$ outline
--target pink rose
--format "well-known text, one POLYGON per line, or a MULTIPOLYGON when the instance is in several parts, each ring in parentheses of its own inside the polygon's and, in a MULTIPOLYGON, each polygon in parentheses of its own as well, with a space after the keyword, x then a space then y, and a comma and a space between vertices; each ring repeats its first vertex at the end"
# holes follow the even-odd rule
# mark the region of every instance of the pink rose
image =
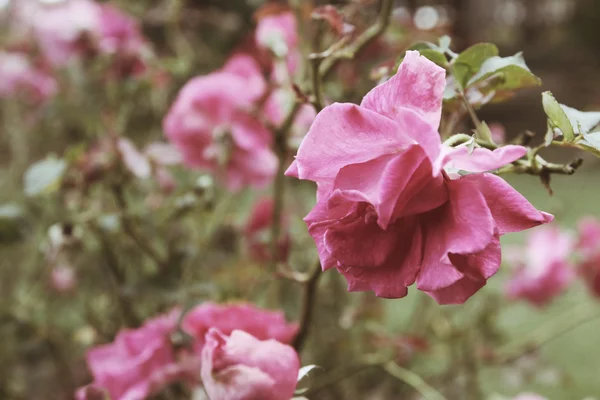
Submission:
POLYGON ((522 298, 537 306, 543 306, 567 288, 573 277, 572 267, 568 259, 573 250, 573 241, 570 235, 560 231, 557 227, 549 226, 536 229, 530 233, 526 248, 521 250, 525 253, 513 276, 507 284, 507 295, 511 298, 522 298))
POLYGON ((217 329, 210 329, 206 336, 206 344, 202 351, 201 376, 205 391, 211 399, 228 400, 289 400, 294 395, 300 363, 294 348, 272 339, 262 341, 243 331, 235 330, 227 337, 217 329))
POLYGON ((63 66, 76 57, 86 58, 98 54, 106 54, 115 56, 111 68, 111 72, 119 76, 137 75, 145 70, 144 58, 150 51, 135 19, 128 16, 114 6, 107 4, 100 4, 90 0, 64 0, 55 4, 51 4, 35 1, 19 2, 18 18, 22 25, 32 33, 46 59, 53 65, 57 67, 63 66))
POLYGON ((200 305, 189 311, 184 318, 182 324, 183 330, 194 338, 196 352, 199 354, 205 342, 204 337, 210 328, 215 328, 227 336, 236 329, 245 331, 260 340, 274 339, 287 344, 292 342, 298 330, 297 324, 287 323, 282 312, 278 312, 260 309, 248 304, 240 304, 222 305, 208 302, 200 305))
MULTIPOLYGON (((261 18, 258 23, 255 34, 256 43, 258 47, 271 53, 285 60, 287 65, 288 73, 293 74, 297 71, 301 61, 301 55, 298 48, 298 41, 297 22, 293 12, 284 12, 277 14, 270 14, 261 18)), ((280 71, 275 67, 273 71, 273 79, 278 82, 283 82, 286 78, 285 74, 280 71)))
MULTIPOLYGON (((86 358, 88 367, 94 378, 94 386, 103 388, 109 393, 112 400, 141 400, 158 391, 166 385, 180 379, 186 375, 186 366, 177 364, 170 340, 170 335, 175 329, 179 314, 178 309, 168 314, 149 320, 140 328, 121 331, 112 343, 98 346, 88 351, 86 358)), ((84 399, 85 392, 82 388, 78 393, 78 399, 84 399)))
POLYGON ((579 236, 576 246, 579 252, 580 258, 579 263, 579 271, 594 296, 600 297, 600 221, 592 217, 588 217, 579 222, 578 231, 579 236))
POLYGON ((305 219, 310 233, 316 243, 323 269, 335 268, 347 278, 350 291, 373 291, 379 297, 398 298, 407 295, 407 287, 416 281, 418 289, 426 292, 442 304, 462 303, 486 284, 487 279, 496 273, 501 262, 499 236, 549 222, 553 217, 537 210, 522 196, 498 176, 484 172, 496 169, 525 155, 528 150, 520 146, 505 146, 494 151, 478 147, 472 151, 464 145, 453 148, 443 145, 437 130, 441 116, 442 95, 445 85, 445 71, 415 51, 410 51, 394 77, 370 91, 360 105, 336 103, 325 108, 316 118, 300 147, 298 154, 286 174, 317 182, 317 204, 305 219), (454 172, 460 170, 472 172, 462 177, 454 172))
MULTIPOLYGON (((265 261, 271 259, 270 236, 273 212, 273 200, 270 198, 263 198, 256 203, 252 211, 244 229, 244 233, 250 254, 255 261, 265 261)), ((285 216, 282 216, 282 221, 283 231, 278 244, 279 260, 283 261, 287 260, 290 244, 290 236, 286 230, 287 226, 285 216)))
POLYGON ((25 54, 14 52, 4 52, 0 51, 0 98, 4 98, 13 97, 22 94, 29 100, 35 103, 43 102, 56 94, 57 90, 57 85, 55 79, 49 74, 41 69, 35 67, 25 54))
POLYGON ((270 148, 272 139, 270 133, 262 123, 251 113, 263 93, 265 85, 258 66, 250 56, 237 55, 224 69, 205 76, 194 78, 183 87, 163 122, 164 129, 167 137, 180 151, 185 165, 192 168, 207 169, 224 177, 227 187, 231 190, 238 190, 245 186, 264 186, 272 180, 276 170, 277 160, 270 148))

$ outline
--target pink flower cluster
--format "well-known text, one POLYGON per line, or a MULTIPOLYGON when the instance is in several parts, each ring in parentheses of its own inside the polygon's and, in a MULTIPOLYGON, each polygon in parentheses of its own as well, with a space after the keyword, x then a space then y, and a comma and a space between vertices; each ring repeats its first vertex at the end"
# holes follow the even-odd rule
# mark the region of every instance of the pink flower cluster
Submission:
POLYGON ((575 246, 579 252, 579 272, 587 284, 592 294, 600 299, 600 220, 590 217, 580 220, 578 229, 579 231, 579 237, 575 246))
POLYGON ((66 0, 56 3, 50 3, 38 1, 22 1, 17 4, 17 19, 20 29, 33 36, 46 59, 54 66, 60 67, 76 58, 86 58, 97 54, 114 56, 113 74, 124 75, 135 75, 143 71, 149 48, 135 20, 110 4, 103 4, 90 0, 66 0))
POLYGON ((43 68, 35 66, 26 54, 19 52, 4 52, 0 51, 0 98, 6 98, 21 95, 33 103, 40 103, 54 96, 57 91, 57 83, 50 73, 43 68))
MULTIPOLYGON (((281 82, 274 78, 273 83, 277 88, 271 92, 257 59, 247 54, 237 53, 231 58, 222 69, 205 76, 193 78, 182 89, 164 120, 163 126, 167 137, 181 152, 184 164, 192 168, 208 170, 223 178, 228 189, 236 191, 246 186, 263 187, 271 181, 277 169, 277 159, 271 149, 273 138, 268 126, 281 124, 293 101, 290 97, 290 88, 277 87, 281 82)), ((258 25, 257 34, 259 39, 266 28, 270 35, 275 31, 280 32, 289 47, 295 48, 297 41, 295 24, 290 24, 291 14, 285 13, 263 21, 270 26, 258 25)), ((314 110, 306 105, 297 119, 300 125, 310 123, 314 117, 314 110)), ((259 40, 259 47, 266 44, 259 40)))
POLYGON ((499 237, 505 233, 516 232, 549 222, 553 217, 537 210, 522 196, 502 179, 488 172, 523 157, 528 150, 520 146, 508 145, 493 151, 482 148, 471 149, 465 145, 452 148, 443 144, 437 130, 441 117, 442 95, 446 84, 445 71, 415 51, 409 51, 395 76, 370 91, 359 105, 339 103, 328 106, 318 115, 300 146, 295 160, 286 174, 317 182, 317 204, 305 219, 310 233, 316 243, 323 269, 335 268, 347 278, 350 291, 373 291, 379 297, 398 298, 407 295, 407 288, 416 281, 418 289, 426 292, 442 304, 462 303, 480 289, 499 268, 501 259, 499 237))
POLYGON ((543 306, 549 303, 551 299, 563 292, 569 285, 574 277, 573 266, 568 260, 574 249, 574 241, 570 234, 554 226, 534 229, 529 236, 526 248, 515 257, 518 266, 507 285, 507 294, 509 298, 526 300, 539 307, 543 306), (523 252, 524 256, 520 257, 523 252))
POLYGON ((114 400, 140 400, 158 392, 171 383, 180 382, 193 386, 199 384, 200 376, 205 390, 211 399, 230 400, 249 400, 253 399, 278 400, 289 400, 294 393, 299 367, 299 359, 293 348, 288 345, 295 337, 298 327, 285 321, 282 313, 257 309, 250 305, 218 305, 211 303, 204 303, 187 312, 181 321, 181 330, 191 337, 191 346, 177 351, 171 342, 171 337, 177 330, 180 313, 177 309, 167 314, 148 321, 141 328, 122 331, 113 342, 91 349, 87 355, 87 364, 94 378, 92 385, 79 389, 77 399, 87 399, 93 393, 104 391, 114 400))

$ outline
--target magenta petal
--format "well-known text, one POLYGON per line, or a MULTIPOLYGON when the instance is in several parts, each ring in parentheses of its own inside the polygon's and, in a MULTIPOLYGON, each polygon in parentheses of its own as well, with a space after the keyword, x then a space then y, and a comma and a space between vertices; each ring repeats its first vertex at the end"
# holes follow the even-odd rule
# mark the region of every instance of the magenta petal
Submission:
POLYGON ((309 131, 300 146, 296 158, 299 178, 317 181, 321 183, 332 182, 340 169, 346 165, 364 162, 378 157, 385 154, 390 154, 398 151, 407 144, 414 143, 411 139, 401 134, 394 122, 370 110, 351 104, 345 104, 335 103, 319 113, 309 131))
POLYGON ((450 286, 464 277, 464 274, 462 273, 452 265, 448 259, 442 260, 436 264, 426 264, 422 266, 417 278, 417 289, 424 291, 429 291, 436 290, 450 286))
POLYGON ((400 298, 407 295, 407 287, 413 284, 419 269, 419 262, 421 258, 422 238, 419 226, 411 219, 405 219, 389 228, 397 238, 397 245, 394 251, 385 264, 377 268, 351 268, 338 267, 339 271, 347 278, 349 291, 373 291, 378 297, 387 298, 400 298))
POLYGON ((406 150, 393 155, 384 155, 364 163, 350 165, 341 169, 334 182, 334 193, 329 201, 335 201, 336 196, 341 196, 351 201, 359 202, 363 201, 372 205, 377 213, 379 226, 384 230, 391 221, 393 214, 397 214, 418 192, 426 186, 431 179, 431 169, 425 155, 419 146, 413 145, 406 150))
POLYGON ((371 221, 364 221, 368 217, 360 214, 355 216, 353 220, 347 221, 342 220, 338 223, 332 225, 325 234, 324 241, 327 251, 342 265, 346 267, 358 267, 365 268, 381 266, 389 258, 392 251, 397 245, 397 237, 395 232, 382 230, 377 224, 374 219, 371 221))
POLYGON ((286 176, 298 178, 298 173, 299 175, 298 169, 298 165, 296 161, 294 160, 285 172, 285 174, 286 176))
POLYGON ((497 227, 501 236, 506 233, 517 232, 553 221, 553 216, 544 212, 539 211, 519 193, 501 178, 492 174, 484 173, 486 174, 474 174, 466 176, 463 179, 477 184, 479 191, 483 194, 495 221, 497 227))
POLYGON ((422 116, 418 114, 413 110, 409 109, 401 109, 398 112, 395 120, 397 123, 401 132, 418 142, 429 158, 432 165, 438 159, 442 147, 441 138, 436 126, 431 125, 428 121, 424 120, 422 116))
POLYGON ((436 300, 440 305, 460 304, 464 303, 474 294, 487 284, 485 280, 473 280, 467 277, 466 277, 445 288, 433 291, 427 291, 426 293, 436 300))
POLYGON ((451 261, 456 268, 472 279, 477 280, 483 279, 486 280, 496 274, 501 264, 501 249, 499 237, 495 236, 487 247, 482 251, 472 254, 467 255, 455 254, 448 254, 451 261))
POLYGON ((441 115, 442 99, 444 90, 446 85, 445 70, 421 55, 416 51, 407 51, 405 57, 396 74, 386 82, 372 89, 364 98, 360 105, 396 120, 400 108, 409 108, 419 113, 435 130, 439 126, 441 115))
POLYGON ((505 165, 515 161, 526 155, 528 150, 522 146, 509 145, 493 150, 482 148, 477 148, 472 151, 466 146, 460 146, 450 150, 447 154, 447 161, 446 166, 448 167, 471 172, 483 172, 495 170, 505 165))

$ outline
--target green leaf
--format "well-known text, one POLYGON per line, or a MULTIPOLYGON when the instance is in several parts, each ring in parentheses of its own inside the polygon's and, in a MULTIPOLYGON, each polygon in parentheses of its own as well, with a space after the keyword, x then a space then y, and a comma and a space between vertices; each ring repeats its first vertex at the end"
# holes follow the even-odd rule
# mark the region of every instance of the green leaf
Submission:
POLYGON ((561 104, 560 105, 570 121, 574 131, 577 134, 583 135, 587 133, 591 132, 600 127, 600 112, 583 112, 568 106, 561 104))
POLYGON ((496 56, 489 58, 483 62, 478 72, 468 80, 467 86, 471 86, 476 84, 480 84, 482 93, 485 94, 494 91, 495 93, 493 101, 497 102, 502 101, 512 96, 516 90, 538 86, 541 84, 541 80, 531 72, 527 66, 521 53, 517 53, 516 55, 504 58, 496 56), (483 83, 487 81, 485 85, 483 83))
POLYGON ((0 243, 8 243, 19 239, 21 235, 20 227, 22 226, 24 215, 23 211, 19 205, 12 203, 0 205, 0 243))
POLYGON ((492 57, 498 56, 499 52, 497 47, 493 44, 489 43, 480 43, 470 47, 464 51, 454 60, 452 68, 456 80, 464 87, 471 78, 478 73, 484 62, 492 57))
POLYGON ((555 99, 551 92, 546 92, 542 93, 542 97, 543 107, 549 119, 551 126, 559 129, 563 134, 564 140, 571 143, 575 137, 573 126, 569 118, 562 107, 555 99))
MULTIPOLYGON (((448 61, 445 55, 436 48, 438 47, 430 43, 422 42, 411 47, 409 50, 417 50, 420 54, 444 69, 446 69, 448 65, 448 61)), ((395 65, 394 72, 396 71, 406 56, 404 53, 397 61, 395 65)))
POLYGON ((56 191, 60 186, 62 178, 66 170, 67 164, 64 160, 55 158, 54 156, 50 156, 45 159, 32 164, 25 173, 24 178, 24 191, 27 196, 35 196, 56 191))

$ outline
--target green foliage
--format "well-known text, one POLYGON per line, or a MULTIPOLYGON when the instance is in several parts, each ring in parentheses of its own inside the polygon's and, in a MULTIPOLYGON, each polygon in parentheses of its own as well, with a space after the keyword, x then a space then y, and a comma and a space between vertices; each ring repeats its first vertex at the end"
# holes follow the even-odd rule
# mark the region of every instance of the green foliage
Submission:
POLYGON ((485 94, 494 91, 494 102, 502 101, 512 96, 516 90, 534 87, 541 85, 541 80, 531 72, 527 66, 521 52, 516 55, 504 58, 496 56, 491 57, 484 61, 479 70, 467 83, 467 88, 476 85, 481 86, 480 90, 485 94))
POLYGON ((461 53, 459 55, 454 61, 452 65, 452 72, 458 83, 463 87, 465 87, 471 78, 479 72, 484 62, 492 57, 498 56, 499 52, 497 47, 493 44, 489 43, 480 43, 470 47, 461 53))
POLYGON ((563 109, 550 92, 544 92, 542 95, 542 103, 549 120, 550 127, 559 129, 561 131, 565 141, 571 142, 575 139, 575 134, 571 122, 563 109))
POLYGON ((24 178, 24 191, 27 196, 36 196, 54 192, 59 188, 63 176, 66 170, 67 164, 64 160, 51 156, 46 158, 31 165, 25 173, 24 178))

